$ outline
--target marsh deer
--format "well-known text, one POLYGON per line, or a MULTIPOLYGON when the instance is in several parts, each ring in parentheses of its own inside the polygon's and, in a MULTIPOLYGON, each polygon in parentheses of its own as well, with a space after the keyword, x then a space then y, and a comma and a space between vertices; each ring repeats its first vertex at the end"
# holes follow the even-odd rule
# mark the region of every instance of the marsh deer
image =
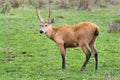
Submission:
POLYGON ((46 21, 41 17, 40 12, 37 8, 36 13, 37 11, 37 15, 40 20, 41 25, 39 26, 41 26, 40 31, 41 35, 43 33, 45 33, 45 35, 56 43, 60 50, 61 55, 62 59, 62 69, 65 69, 66 67, 65 59, 66 53, 66 49, 69 48, 77 47, 81 47, 82 51, 85 53, 86 57, 86 59, 84 63, 81 68, 81 72, 82 71, 85 69, 86 65, 87 64, 89 59, 90 59, 91 53, 92 50, 93 54, 94 52, 95 62, 95 70, 99 69, 98 68, 98 54, 95 47, 95 42, 97 37, 99 33, 99 29, 97 25, 93 23, 89 22, 83 22, 70 26, 64 25, 66 26, 53 27, 52 24, 54 23, 54 19, 50 19, 50 16, 51 12, 49 8, 49 13, 48 20, 46 21), (91 52, 89 49, 88 46, 89 48, 90 46, 91 52))

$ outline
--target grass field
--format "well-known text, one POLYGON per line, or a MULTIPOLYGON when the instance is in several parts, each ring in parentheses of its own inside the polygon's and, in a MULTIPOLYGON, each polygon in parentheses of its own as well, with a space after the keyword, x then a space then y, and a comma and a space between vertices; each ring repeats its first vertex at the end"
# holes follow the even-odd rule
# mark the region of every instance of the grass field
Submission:
MULTIPOLYGON (((56 8, 51 16, 55 18, 55 22, 54 26, 57 26, 67 24, 71 25, 84 21, 88 21, 93 22, 99 26, 100 28, 100 34, 97 40, 97 44, 96 46, 98 51, 99 57, 99 67, 98 72, 94 70, 95 65, 94 56, 91 57, 88 64, 87 63, 86 69, 84 72, 80 72, 80 69, 85 59, 85 55, 84 54, 80 48, 75 48, 67 49, 67 58, 66 63, 67 69, 62 71, 61 66, 61 57, 59 51, 59 50, 54 42, 50 40, 44 35, 39 34, 39 26, 40 24, 35 12, 35 8, 29 8, 23 7, 25 8, 12 9, 10 13, 8 14, 0 14, 0 80, 120 80, 120 34, 118 33, 107 33, 109 23, 114 20, 119 19, 120 19, 120 16, 115 14, 112 10, 102 10, 104 11, 99 10, 86 12, 86 11, 67 10, 61 9, 57 10, 56 8), (57 16, 62 16, 65 18, 63 19, 57 18, 57 16)), ((47 19, 48 14, 47 10, 43 9, 41 11, 42 16, 46 18, 47 19)))

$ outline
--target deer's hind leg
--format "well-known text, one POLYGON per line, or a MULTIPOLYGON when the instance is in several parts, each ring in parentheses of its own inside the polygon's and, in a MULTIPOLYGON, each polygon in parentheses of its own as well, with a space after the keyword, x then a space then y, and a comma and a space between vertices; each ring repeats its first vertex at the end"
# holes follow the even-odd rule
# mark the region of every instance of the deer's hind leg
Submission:
POLYGON ((96 61, 95 64, 96 62, 95 66, 95 70, 99 69, 98 68, 98 55, 97 51, 95 47, 96 36, 94 36, 91 41, 90 40, 89 46, 91 50, 94 54, 95 60, 96 61))
POLYGON ((80 46, 82 50, 85 54, 86 56, 86 61, 85 59, 84 63, 81 68, 81 71, 84 71, 87 63, 88 63, 89 60, 91 56, 91 53, 87 46, 87 44, 80 44, 80 46))

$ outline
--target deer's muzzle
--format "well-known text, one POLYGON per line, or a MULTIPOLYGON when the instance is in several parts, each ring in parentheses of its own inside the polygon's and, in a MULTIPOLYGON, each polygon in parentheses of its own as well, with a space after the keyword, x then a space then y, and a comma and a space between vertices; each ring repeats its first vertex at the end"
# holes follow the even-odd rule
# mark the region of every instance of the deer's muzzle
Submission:
POLYGON ((45 32, 41 30, 40 31, 41 34, 45 32))

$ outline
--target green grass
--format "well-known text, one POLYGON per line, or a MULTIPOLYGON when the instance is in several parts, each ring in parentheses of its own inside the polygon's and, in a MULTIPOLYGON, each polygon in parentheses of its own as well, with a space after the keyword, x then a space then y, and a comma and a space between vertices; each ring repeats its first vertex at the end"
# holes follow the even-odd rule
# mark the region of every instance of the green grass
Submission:
MULTIPOLYGON (((112 14, 113 12, 107 10, 101 11, 88 11, 90 12, 83 11, 55 9, 53 14, 51 16, 55 18, 55 22, 54 26, 57 26, 67 24, 71 25, 84 21, 88 21, 93 22, 99 26, 100 28, 100 34, 97 40, 96 45, 99 55, 99 67, 98 71, 94 71, 95 63, 94 59, 93 54, 89 61, 84 72, 80 72, 80 69, 85 59, 85 55, 84 54, 80 48, 75 48, 67 49, 67 58, 66 63, 67 69, 62 71, 61 66, 61 57, 59 51, 59 50, 54 42, 50 40, 44 35, 39 34, 39 26, 40 24, 35 12, 35 8, 24 8, 12 9, 10 13, 8 14, 0 14, 0 80, 119 80, 120 78, 120 34, 118 33, 107 33, 109 23, 114 20, 119 19, 120 19, 120 16, 118 16, 114 14, 112 14), (62 16, 65 18, 63 19, 57 18, 57 16, 62 16)), ((48 14, 47 9, 42 9, 41 11, 41 15, 47 19, 48 14)))

